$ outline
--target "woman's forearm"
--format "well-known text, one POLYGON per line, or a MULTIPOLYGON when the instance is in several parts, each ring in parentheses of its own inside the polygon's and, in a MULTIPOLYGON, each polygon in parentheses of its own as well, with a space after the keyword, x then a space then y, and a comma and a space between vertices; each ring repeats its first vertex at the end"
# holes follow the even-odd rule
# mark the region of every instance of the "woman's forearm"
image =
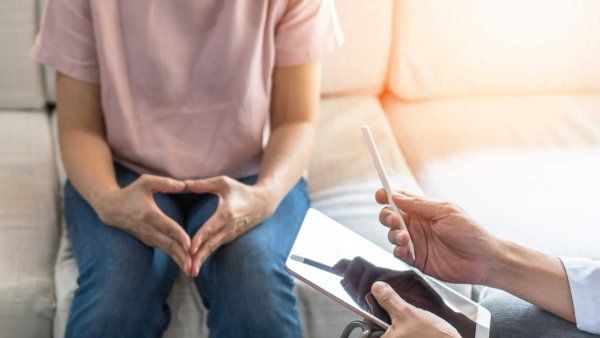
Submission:
POLYGON ((109 192, 119 188, 116 181, 111 152, 105 137, 103 120, 101 108, 99 86, 74 79, 59 73, 57 77, 57 113, 59 140, 62 159, 67 175, 75 188, 93 207, 97 208, 98 201, 109 192))
POLYGON ((60 145, 62 157, 66 172, 71 182, 78 192, 95 208, 100 200, 106 195, 112 191, 119 189, 116 181, 111 153, 108 145, 105 140, 95 135, 84 132, 74 131, 65 131, 60 134, 60 145))
POLYGON ((300 178, 308 165, 313 148, 316 128, 312 122, 294 122, 292 123, 282 124, 273 130, 268 144, 265 150, 262 161, 257 185, 262 186, 268 190, 274 203, 278 204, 281 200, 300 178))
POLYGON ((319 107, 321 74, 321 63, 317 60, 304 64, 295 66, 275 68, 273 76, 273 84, 271 102, 271 133, 269 141, 263 155, 257 186, 265 188, 274 207, 276 207, 283 198, 296 183, 306 169, 313 149, 319 107))
POLYGON ((486 284, 496 288, 502 289, 566 320, 575 323, 575 312, 567 275, 562 263, 557 257, 524 247, 508 241, 501 241, 497 257, 492 264, 491 275, 486 284))

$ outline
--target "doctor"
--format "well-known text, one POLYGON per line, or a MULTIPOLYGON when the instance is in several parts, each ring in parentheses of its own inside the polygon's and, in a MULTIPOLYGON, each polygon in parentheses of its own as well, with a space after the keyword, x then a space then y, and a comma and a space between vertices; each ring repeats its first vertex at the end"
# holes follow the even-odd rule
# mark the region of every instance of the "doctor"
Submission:
MULTIPOLYGON (((521 336, 530 337, 550 334, 557 337, 573 337, 596 336, 585 332, 600 334, 600 262, 583 258, 557 257, 524 247, 494 236, 457 206, 403 192, 394 194, 393 201, 401 210, 409 231, 398 230, 399 224, 398 216, 387 206, 382 209, 380 216, 381 223, 389 227, 388 239, 395 245, 394 255, 428 275, 447 282, 484 285, 506 291, 544 310, 540 310, 505 293, 498 294, 481 302, 492 311, 492 336, 521 336), (416 261, 410 258, 407 247, 410 238, 414 242, 416 261)), ((388 338, 409 337, 459 337, 458 332, 441 318, 408 304, 385 283, 376 281, 371 290, 381 306, 385 308, 392 318, 392 324, 384 336, 388 338)), ((376 192, 377 203, 387 204, 386 192, 382 189, 376 192)))

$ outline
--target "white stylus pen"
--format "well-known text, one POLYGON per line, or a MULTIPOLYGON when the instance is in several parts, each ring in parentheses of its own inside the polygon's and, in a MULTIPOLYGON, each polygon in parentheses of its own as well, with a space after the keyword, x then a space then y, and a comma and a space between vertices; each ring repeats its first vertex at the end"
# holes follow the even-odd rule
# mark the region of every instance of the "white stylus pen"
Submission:
MULTIPOLYGON (((373 161, 387 196, 388 203, 393 211, 399 217, 400 225, 400 229, 408 231, 407 227, 399 210, 393 201, 392 196, 393 192, 390 185, 389 180, 378 150, 371 133, 369 126, 365 124, 362 128, 363 135, 373 161)), ((408 249, 412 259, 415 260, 415 253, 413 244, 409 237, 408 249)))

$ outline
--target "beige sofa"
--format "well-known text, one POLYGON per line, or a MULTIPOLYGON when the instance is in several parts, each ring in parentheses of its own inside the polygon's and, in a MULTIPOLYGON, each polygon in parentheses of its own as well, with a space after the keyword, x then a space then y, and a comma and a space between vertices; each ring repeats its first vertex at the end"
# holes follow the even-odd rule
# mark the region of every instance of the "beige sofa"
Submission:
MULTIPOLYGON (((596 0, 532 1, 336 0, 337 7, 347 43, 324 61, 323 96, 317 150, 308 172, 313 206, 388 249, 385 229, 377 224, 378 207, 371 198, 378 181, 360 137, 360 126, 370 123, 396 186, 460 203, 494 233, 558 254, 584 255, 600 259, 600 206, 597 195, 600 190, 600 6, 596 0)), ((37 29, 41 0, 3 0, 0 5, 0 337, 61 337, 76 284, 77 269, 71 254, 62 223, 60 190, 64 175, 58 163, 52 113, 44 109, 53 99, 52 73, 35 65, 27 55, 37 29)), ((335 337, 354 315, 299 283, 299 305, 305 337, 335 337)), ((190 337, 207 336, 204 319, 205 312, 190 281, 180 276, 169 300, 174 315, 166 337, 190 337)), ((477 300, 480 291, 463 285, 454 287, 477 300)))

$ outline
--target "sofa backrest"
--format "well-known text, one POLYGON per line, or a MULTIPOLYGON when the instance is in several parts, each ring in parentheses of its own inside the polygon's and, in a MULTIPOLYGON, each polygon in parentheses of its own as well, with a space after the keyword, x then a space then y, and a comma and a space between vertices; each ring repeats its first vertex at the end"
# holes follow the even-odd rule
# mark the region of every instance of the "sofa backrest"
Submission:
POLYGON ((600 91, 600 0, 458 0, 450 1, 428 0, 396 0, 393 48, 390 66, 389 87, 398 96, 406 100, 414 100, 467 95, 488 95, 600 91))
POLYGON ((44 93, 42 68, 33 62, 28 54, 33 43, 37 29, 38 4, 36 0, 1 0, 0 5, 0 110, 19 110, 38 109, 44 106, 46 99, 44 93))
POLYGON ((383 89, 386 77, 392 35, 393 15, 393 0, 336 0, 335 3, 340 23, 345 39, 344 45, 325 57, 323 61, 323 80, 322 93, 326 95, 347 94, 379 94, 383 89))

